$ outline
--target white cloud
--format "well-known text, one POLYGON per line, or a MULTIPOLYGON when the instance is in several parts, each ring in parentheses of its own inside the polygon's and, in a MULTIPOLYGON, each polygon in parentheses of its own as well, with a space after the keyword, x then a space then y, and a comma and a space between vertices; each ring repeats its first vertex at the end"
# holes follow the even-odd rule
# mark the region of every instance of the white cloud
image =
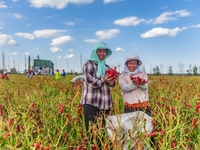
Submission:
POLYGON ((22 15, 15 13, 14 12, 13 16, 18 19, 23 19, 24 17, 22 15))
POLYGON ((28 0, 29 3, 30 1, 31 6, 34 7, 39 8, 46 7, 50 7, 54 8, 61 9, 65 8, 68 4, 68 3, 77 4, 82 4, 93 3, 94 0, 28 0))
POLYGON ((67 50, 70 52, 75 51, 72 49, 67 50))
POLYGON ((10 0, 13 2, 19 2, 21 0, 10 0))
POLYGON ((28 56, 31 54, 29 52, 25 52, 25 53, 22 54, 28 56))
POLYGON ((109 29, 111 30, 106 30, 102 31, 104 30, 98 31, 96 32, 96 36, 98 36, 100 40, 107 39, 111 39, 118 36, 116 35, 121 31, 117 29, 109 29))
POLYGON ((125 49, 119 47, 114 50, 116 51, 125 51, 125 49))
POLYGON ((58 46, 66 44, 70 44, 75 42, 75 39, 73 37, 67 36, 63 36, 56 38, 52 39, 52 43, 50 45, 54 46, 58 46))
POLYGON ((169 6, 165 6, 161 7, 161 9, 167 9, 168 7, 169 6))
POLYGON ((63 35, 61 34, 67 31, 65 30, 59 30, 48 29, 44 30, 37 30, 32 33, 38 38, 48 38, 57 37, 63 35))
POLYGON ((63 57, 61 55, 57 57, 57 59, 61 59, 63 57))
POLYGON ((9 53, 5 53, 8 55, 17 55, 19 53, 17 52, 13 52, 9 53))
POLYGON ((58 47, 54 46, 49 49, 53 52, 63 51, 62 50, 62 49, 58 47))
POLYGON ((4 1, 0 1, 0 9, 3 8, 1 9, 6 8, 8 7, 5 3, 4 1))
POLYGON ((72 22, 68 21, 69 22, 65 22, 65 25, 70 26, 72 26, 76 23, 72 22))
POLYGON ((29 33, 25 33, 19 32, 14 34, 17 36, 22 37, 27 39, 32 40, 34 39, 34 35, 33 35, 29 33))
POLYGON ((97 39, 87 39, 83 41, 90 43, 96 43, 101 41, 97 39))
POLYGON ((17 45, 17 43, 13 38, 11 35, 3 34, 0 33, 0 46, 8 45, 12 46, 17 45))
POLYGON ((195 25, 191 26, 193 28, 200 28, 200 24, 195 25))
POLYGON ((61 16, 59 15, 54 15, 45 17, 47 19, 53 19, 61 16))
POLYGON ((19 53, 17 52, 12 52, 12 55, 17 55, 19 53))
POLYGON ((176 28, 172 29, 164 28, 159 27, 161 28, 153 28, 152 30, 148 31, 147 32, 140 35, 142 38, 147 38, 162 37, 168 36, 170 37, 174 37, 180 32, 183 30, 188 29, 186 28, 176 28))
POLYGON ((106 4, 113 2, 119 2, 124 0, 104 0, 103 2, 106 4))
POLYGON ((171 12, 173 11, 168 12, 165 12, 161 14, 161 15, 157 17, 153 23, 154 24, 161 24, 169 22, 169 21, 178 20, 179 17, 186 17, 191 15, 191 13, 185 10, 180 10, 179 11, 171 12))
POLYGON ((175 11, 174 14, 175 14, 179 17, 187 17, 191 15, 191 13, 185 10, 178 10, 180 11, 175 11))
POLYGON ((145 22, 145 19, 138 19, 138 17, 132 16, 133 17, 128 17, 121 19, 115 20, 114 23, 115 25, 126 26, 135 26, 140 24, 141 22, 145 22))
POLYGON ((62 58, 67 59, 75 57, 75 55, 73 54, 69 54, 68 56, 68 54, 64 57, 62 58))

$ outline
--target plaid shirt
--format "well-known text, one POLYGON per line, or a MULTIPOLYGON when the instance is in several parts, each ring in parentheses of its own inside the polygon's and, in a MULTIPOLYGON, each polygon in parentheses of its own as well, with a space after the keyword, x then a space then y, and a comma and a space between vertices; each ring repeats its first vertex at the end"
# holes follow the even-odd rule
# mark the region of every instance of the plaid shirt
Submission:
MULTIPOLYGON (((98 108, 99 109, 103 110, 107 110, 111 108, 112 106, 112 98, 109 85, 102 79, 104 78, 98 78, 96 75, 97 70, 98 66, 97 66, 98 64, 94 61, 88 60, 85 65, 84 63, 83 70, 84 79, 83 86, 84 84, 83 90, 81 102, 81 104, 88 104, 98 108)), ((106 70, 110 68, 107 64, 106 66, 106 70)), ((115 82, 114 85, 110 85, 113 86, 115 86, 115 82)))

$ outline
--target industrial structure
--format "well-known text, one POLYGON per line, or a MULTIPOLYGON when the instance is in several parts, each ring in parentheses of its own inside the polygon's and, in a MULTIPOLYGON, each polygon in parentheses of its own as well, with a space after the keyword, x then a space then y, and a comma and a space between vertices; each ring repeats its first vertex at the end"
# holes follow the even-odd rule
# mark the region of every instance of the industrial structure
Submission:
POLYGON ((33 69, 31 69, 35 72, 33 73, 40 75, 38 74, 47 75, 53 75, 54 73, 54 64, 49 60, 43 60, 39 59, 39 55, 36 60, 35 58, 34 60, 33 69))

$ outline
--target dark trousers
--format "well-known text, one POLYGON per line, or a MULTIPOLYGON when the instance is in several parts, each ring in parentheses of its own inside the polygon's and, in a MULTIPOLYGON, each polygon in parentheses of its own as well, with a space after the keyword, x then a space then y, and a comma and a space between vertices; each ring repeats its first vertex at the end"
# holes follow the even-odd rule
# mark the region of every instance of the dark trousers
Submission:
POLYGON ((86 131, 90 130, 89 129, 89 122, 96 123, 96 121, 97 117, 101 117, 103 120, 103 126, 105 126, 105 116, 109 114, 110 110, 111 109, 107 110, 101 110, 96 107, 92 106, 93 105, 84 104, 84 115, 85 123, 86 131))
MULTIPOLYGON (((89 139, 90 143, 94 144, 93 142, 94 138, 92 132, 93 134, 93 130, 90 130, 89 126, 90 124, 90 122, 94 124, 95 124, 96 128, 98 129, 101 127, 98 127, 97 122, 97 118, 100 117, 102 121, 101 124, 102 122, 102 127, 105 127, 106 121, 105 123, 105 119, 106 115, 108 115, 110 111, 110 109, 108 110, 101 110, 96 107, 95 107, 91 105, 85 104, 83 108, 84 108, 84 112, 85 126, 86 127, 87 135, 89 139)), ((96 140, 98 148, 101 149, 102 145, 103 144, 99 141, 105 141, 102 139, 100 140, 98 137, 94 140, 96 140)), ((104 136, 104 133, 103 134, 104 136)))

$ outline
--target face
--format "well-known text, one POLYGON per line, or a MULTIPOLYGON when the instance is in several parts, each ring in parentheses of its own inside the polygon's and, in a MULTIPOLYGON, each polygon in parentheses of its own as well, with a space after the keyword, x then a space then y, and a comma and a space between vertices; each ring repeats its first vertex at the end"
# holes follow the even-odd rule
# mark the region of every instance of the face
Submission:
POLYGON ((98 56, 100 61, 104 60, 106 56, 106 49, 99 49, 97 50, 97 54, 98 56))
POLYGON ((130 72, 134 72, 138 67, 138 65, 137 60, 130 60, 127 62, 127 66, 130 72))

